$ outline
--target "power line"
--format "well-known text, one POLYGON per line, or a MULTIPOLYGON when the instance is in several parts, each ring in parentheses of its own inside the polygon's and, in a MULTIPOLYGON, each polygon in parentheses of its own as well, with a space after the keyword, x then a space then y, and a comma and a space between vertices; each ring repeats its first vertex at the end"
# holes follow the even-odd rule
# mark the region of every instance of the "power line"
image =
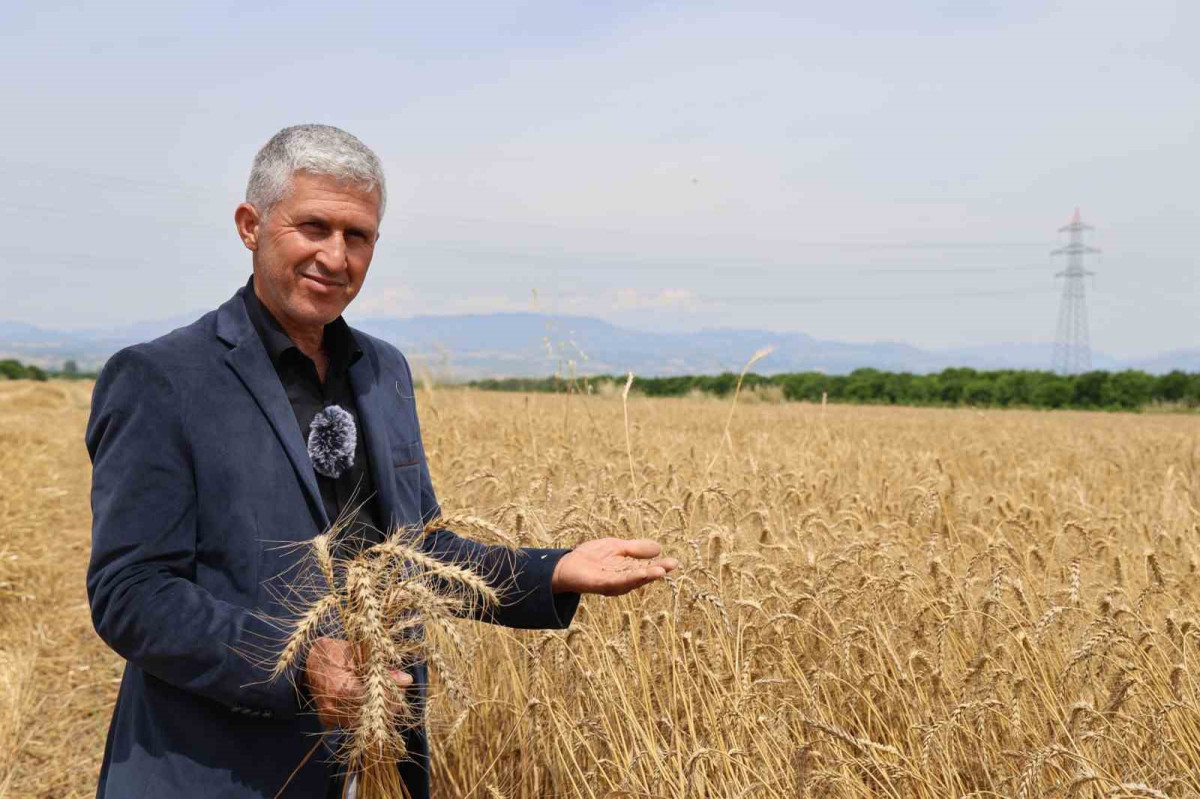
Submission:
POLYGON ((846 302, 940 300, 1029 296, 1035 296, 1044 292, 1044 287, 1030 287, 1019 289, 970 290, 934 293, 891 293, 824 295, 800 295, 792 294, 741 296, 697 296, 688 298, 699 304, 722 305, 786 305, 846 302))
POLYGON ((878 267, 863 268, 856 271, 863 273, 876 274, 949 274, 972 273, 1000 273, 1024 271, 1045 271, 1045 265, 1036 266, 1005 266, 983 267, 878 267))

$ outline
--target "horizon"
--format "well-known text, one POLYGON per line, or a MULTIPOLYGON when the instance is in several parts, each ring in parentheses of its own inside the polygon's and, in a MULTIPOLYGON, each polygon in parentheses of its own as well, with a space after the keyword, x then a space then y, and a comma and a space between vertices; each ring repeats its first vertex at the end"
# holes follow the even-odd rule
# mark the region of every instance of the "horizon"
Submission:
MULTIPOLYGON (((929 374, 962 367, 979 371, 1051 371, 1052 343, 998 342, 971 346, 923 347, 899 340, 852 342, 818 338, 797 331, 774 331, 758 327, 710 327, 683 333, 640 329, 591 316, 551 315, 524 310, 453 315, 351 319, 354 328, 397 345, 413 363, 438 370, 444 379, 455 381, 487 378, 534 377, 555 373, 569 362, 583 374, 623 374, 628 370, 642 376, 697 375, 740 371, 749 353, 770 349, 774 354, 753 371, 763 374, 813 372, 841 376, 865 368, 891 373, 929 374)), ((86 371, 94 371, 117 349, 154 338, 195 321, 191 314, 176 318, 109 328, 63 330, 33 327, 37 334, 5 328, 13 323, 0 320, 0 359, 10 358, 53 371, 70 359, 86 371)), ((1158 375, 1174 371, 1200 373, 1200 348, 1184 347, 1129 359, 1094 349, 1092 371, 1116 372, 1136 369, 1158 375)))
MULTIPOLYGON (((406 315, 361 316, 352 313, 352 308, 348 308, 345 317, 350 326, 370 325, 379 323, 412 321, 425 319, 508 317, 520 316, 598 322, 631 332, 677 335, 695 335, 710 332, 744 332, 806 337, 822 343, 891 344, 911 346, 930 351, 955 350, 962 347, 921 347, 905 340, 884 338, 856 341, 820 338, 801 330, 784 330, 743 325, 714 325, 701 327, 658 330, 610 320, 602 317, 575 313, 551 313, 534 310, 509 310, 456 313, 426 313, 406 315)), ((168 332, 175 326, 190 324, 214 309, 198 310, 164 317, 143 319, 111 325, 74 326, 66 325, 49 325, 0 317, 0 324, 15 324, 24 325, 48 332, 75 334, 108 334, 130 328, 153 327, 168 332)), ((984 342, 967 348, 976 349, 998 346, 1052 347, 1054 340, 1038 341, 1013 341, 984 342)), ((1188 345, 1144 354, 1151 356, 1177 351, 1194 349, 1188 345)), ((1128 357, 1105 352, 1100 354, 1116 357, 1128 357)))

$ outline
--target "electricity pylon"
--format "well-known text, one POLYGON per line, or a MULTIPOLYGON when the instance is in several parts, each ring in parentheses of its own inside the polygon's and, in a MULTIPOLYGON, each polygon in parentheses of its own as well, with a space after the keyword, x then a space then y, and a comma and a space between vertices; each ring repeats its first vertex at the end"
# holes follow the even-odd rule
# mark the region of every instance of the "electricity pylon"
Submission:
POLYGON ((1084 277, 1096 274, 1084 268, 1084 256, 1101 252, 1083 243, 1083 231, 1094 229, 1082 221, 1077 207, 1070 223, 1058 230, 1070 233, 1070 241, 1066 246, 1052 251, 1051 255, 1065 255, 1069 258, 1067 268, 1055 275, 1064 278, 1063 292, 1061 297, 1052 369, 1057 373, 1067 375, 1091 371, 1091 357, 1084 277))

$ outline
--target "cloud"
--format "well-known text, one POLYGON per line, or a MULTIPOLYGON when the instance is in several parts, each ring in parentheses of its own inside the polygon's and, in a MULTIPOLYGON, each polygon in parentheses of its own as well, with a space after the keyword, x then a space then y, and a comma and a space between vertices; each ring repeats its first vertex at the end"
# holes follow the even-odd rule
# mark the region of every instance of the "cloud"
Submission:
POLYGON ((351 306, 357 314, 368 316, 407 316, 416 315, 419 304, 415 293, 405 286, 390 286, 374 291, 367 284, 351 306))
POLYGON ((446 297, 442 291, 430 292, 409 286, 391 285, 365 289, 352 308, 356 317, 409 317, 421 315, 448 315, 530 311, 548 314, 566 314, 604 317, 611 312, 666 311, 685 314, 702 310, 705 303, 690 289, 672 287, 648 291, 629 287, 616 290, 615 294, 568 292, 542 292, 526 295, 489 291, 446 297))
POLYGON ((388 285, 383 287, 365 288, 350 309, 356 318, 377 317, 408 317, 528 311, 532 309, 530 300, 497 293, 484 293, 449 295, 417 290, 407 285, 388 285))

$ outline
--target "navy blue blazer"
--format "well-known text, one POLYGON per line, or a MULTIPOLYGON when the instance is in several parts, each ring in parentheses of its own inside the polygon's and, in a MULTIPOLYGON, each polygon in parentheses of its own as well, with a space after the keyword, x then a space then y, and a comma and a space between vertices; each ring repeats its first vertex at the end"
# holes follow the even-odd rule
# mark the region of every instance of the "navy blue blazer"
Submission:
MULTIPOLYGON (((304 441, 278 376, 243 307, 241 291, 193 324, 153 341, 121 350, 107 362, 95 386, 85 440, 92 460, 93 543, 86 583, 96 632, 127 662, 107 739, 97 795, 100 799, 186 798, 235 799, 323 796, 333 770, 323 749, 301 766, 321 725, 288 680, 266 681, 264 670, 245 655, 281 639, 280 632, 258 616, 284 614, 266 581, 296 565, 303 548, 280 546, 309 539, 329 526, 304 441)), ((364 355, 349 369, 383 521, 416 526, 440 514, 424 456, 409 365, 395 346, 353 330, 364 355)), ((552 596, 550 578, 565 549, 523 549, 516 554, 473 542, 444 530, 424 537, 421 547, 439 559, 475 564, 506 590, 506 603, 487 620, 519 628, 563 628, 569 624, 580 598, 575 594, 552 596)), ((418 764, 428 761, 423 735, 414 738, 418 764)), ((413 673, 420 693, 427 679, 423 665, 413 673)))

